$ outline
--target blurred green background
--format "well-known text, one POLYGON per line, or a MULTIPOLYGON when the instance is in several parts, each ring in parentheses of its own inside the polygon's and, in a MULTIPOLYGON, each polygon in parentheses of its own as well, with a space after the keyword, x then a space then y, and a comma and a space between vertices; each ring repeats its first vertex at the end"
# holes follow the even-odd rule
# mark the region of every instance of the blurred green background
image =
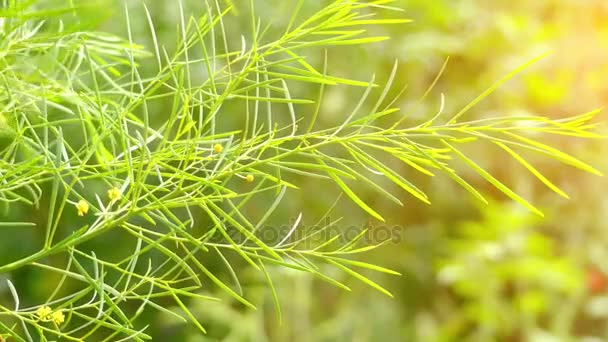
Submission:
MULTIPOLYGON (((463 171, 463 177, 492 198, 490 206, 480 205, 447 177, 426 178, 403 167, 402 174, 411 179, 429 194, 433 206, 420 204, 398 190, 405 207, 399 207, 370 193, 361 195, 384 215, 387 227, 394 228, 393 243, 362 256, 367 261, 400 271, 401 277, 368 274, 395 295, 391 299, 342 274, 332 275, 354 289, 348 293, 302 274, 280 269, 272 269, 283 310, 283 323, 278 325, 270 294, 261 275, 243 268, 245 294, 260 308, 256 311, 242 309, 227 298, 222 303, 192 302, 193 310, 210 333, 202 337, 195 328, 153 312, 143 317, 151 324, 150 333, 160 341, 535 341, 608 341, 608 294, 603 273, 608 271, 608 201, 606 180, 542 158, 529 157, 545 175, 572 197, 568 202, 547 190, 515 162, 489 145, 475 143, 471 152, 488 170, 546 212, 543 220, 503 197, 471 171, 463 171)), ((405 12, 381 12, 387 16, 414 19, 408 24, 372 28, 373 32, 392 36, 391 40, 361 47, 336 47, 328 50, 328 70, 334 75, 367 80, 375 73, 380 84, 389 76, 395 60, 400 63, 393 94, 408 86, 396 104, 413 125, 437 113, 443 93, 446 113, 457 111, 507 73, 540 53, 553 52, 500 88, 467 114, 470 118, 503 115, 537 114, 556 119, 602 107, 608 97, 608 1, 600 0, 521 0, 501 1, 471 0, 400 0, 392 4, 405 12), (436 86, 423 101, 419 101, 449 56, 447 66, 436 86)), ((291 191, 272 223, 281 226, 303 211, 306 223, 313 224, 336 199, 340 191, 314 179, 300 179, 304 191, 291 191)), ((128 6, 135 40, 151 50, 152 44, 140 1, 115 1, 105 1, 87 14, 97 19, 89 27, 126 36, 124 5, 128 6)), ((361 96, 362 89, 343 87, 329 87, 320 120, 326 124, 342 121, 361 96)), ((606 172, 608 145, 605 141, 584 141, 564 137, 550 142, 606 172)), ((171 46, 180 19, 176 1, 147 0, 161 43, 171 46)), ((278 31, 287 24, 295 1, 255 1, 257 15, 278 31)), ((236 9, 227 17, 227 33, 237 49, 240 45, 240 35, 250 28, 247 2, 233 1, 236 9)), ((339 228, 374 226, 365 213, 343 198, 332 216, 344 215, 339 228)), ((25 270, 10 275, 22 288, 22 297, 44 298, 46 281, 25 270)), ((10 231, 3 231, 0 241, 0 264, 12 259, 29 242, 10 237, 10 231)), ((199 15, 206 10, 202 1, 185 1, 188 14, 199 15)), ((305 1, 303 13, 309 13, 328 1, 305 1)), ((296 88, 299 97, 314 96, 316 89, 296 88)), ((322 63, 322 51, 311 51, 311 64, 322 63)), ((0 281, 0 295, 8 302, 11 298, 4 281, 0 281)), ((24 210, 11 212, 5 219, 12 220, 29 214, 24 210)), ((154 58, 141 61, 143 68, 155 68, 154 58)), ((94 247, 122 249, 118 241, 94 247)), ((209 267, 219 273, 227 271, 218 263, 209 267)), ((154 113, 161 116, 165 108, 153 108, 154 113)))

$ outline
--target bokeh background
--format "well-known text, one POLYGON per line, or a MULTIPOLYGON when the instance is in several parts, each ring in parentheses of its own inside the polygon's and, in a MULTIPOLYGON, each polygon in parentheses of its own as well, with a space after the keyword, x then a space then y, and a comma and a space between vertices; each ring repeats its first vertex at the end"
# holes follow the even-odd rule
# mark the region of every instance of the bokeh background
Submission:
MULTIPOLYGON (((447 177, 423 177, 404 168, 401 172, 427 192, 434 205, 426 207, 394 188, 406 206, 399 207, 370 193, 361 195, 388 220, 384 227, 377 227, 367 215, 346 199, 341 200, 331 217, 344 216, 337 229, 368 226, 374 229, 392 228, 393 242, 359 257, 402 273, 402 277, 366 274, 395 294, 391 299, 344 274, 331 274, 352 288, 348 293, 303 274, 274 268, 272 272, 283 309, 283 324, 278 324, 271 297, 261 274, 242 269, 246 296, 260 308, 256 311, 243 309, 220 292, 212 294, 226 298, 220 303, 192 302, 193 310, 210 332, 207 336, 163 314, 151 313, 144 317, 159 341, 483 341, 608 341, 608 262, 608 184, 605 178, 591 175, 543 158, 530 159, 545 175, 569 194, 570 200, 563 199, 543 187, 517 163, 484 143, 476 143, 471 152, 488 170, 546 212, 543 220, 505 198, 471 171, 463 170, 463 177, 492 198, 490 205, 481 205, 447 177)), ((396 59, 399 64, 393 94, 407 86, 397 104, 413 125, 437 113, 443 93, 446 113, 457 111, 510 71, 539 54, 553 52, 518 75, 468 113, 469 118, 533 114, 557 119, 603 107, 608 97, 608 2, 601 0, 515 0, 507 1, 467 0, 399 0, 391 4, 404 12, 379 11, 386 16, 413 19, 412 23, 372 28, 375 33, 390 35, 392 40, 359 47, 341 47, 328 49, 328 70, 335 75, 368 81, 373 73, 380 84, 387 79, 396 59), (448 58, 447 66, 436 86, 423 101, 419 101, 448 58)), ((152 44, 140 1, 91 1, 96 9, 83 12, 89 27, 126 36, 124 5, 128 7, 136 41, 152 49, 152 44)), ((279 226, 289 222, 302 210, 307 224, 322 216, 340 192, 315 179, 299 179, 304 191, 291 191, 272 223, 279 226)), ((554 145, 585 160, 603 172, 608 172, 608 142, 562 138, 549 141, 554 145)), ((322 110, 322 125, 342 121, 363 93, 361 88, 329 87, 322 110)), ((171 46, 180 17, 176 1, 147 0, 161 43, 171 46)), ((286 25, 296 1, 255 1, 257 15, 278 31, 286 25)), ((227 17, 227 33, 239 48, 241 32, 249 30, 248 1, 232 1, 236 8, 227 17)), ((34 279, 26 270, 10 276, 23 285, 21 296, 44 297, 46 279, 34 279)), ((0 240, 0 263, 14 258, 10 255, 21 244, 4 231, 0 240)), ((205 12, 203 1, 185 0, 186 12, 196 16, 205 12)), ((303 13, 310 13, 327 1, 313 0, 304 2, 303 13)), ((314 96, 315 90, 302 87, 295 89, 300 97, 314 96)), ((310 57, 312 63, 322 63, 323 52, 311 50, 310 57)), ((155 68, 154 58, 140 61, 143 68, 155 68)), ((120 240, 96 247, 121 249, 120 240)), ((226 271, 219 263, 209 267, 219 274, 226 271)), ((7 287, 0 287, 0 296, 11 299, 7 287)), ((164 108, 153 108, 156 115, 162 115, 164 108)))

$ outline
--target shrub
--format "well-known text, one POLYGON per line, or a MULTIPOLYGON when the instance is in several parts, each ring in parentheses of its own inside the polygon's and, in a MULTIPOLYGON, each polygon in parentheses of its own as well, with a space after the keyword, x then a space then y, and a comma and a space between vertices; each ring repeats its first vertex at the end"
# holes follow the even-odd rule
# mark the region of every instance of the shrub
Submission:
MULTIPOLYGON (((207 293, 214 287, 247 307, 254 308, 239 282, 246 269, 260 272, 273 296, 279 321, 282 316, 271 273, 272 269, 290 269, 311 274, 344 290, 349 288, 317 265, 328 264, 390 297, 391 293, 359 271, 363 269, 393 274, 398 272, 351 258, 382 245, 385 240, 366 244, 365 230, 345 241, 338 233, 324 234, 333 223, 324 219, 309 229, 302 229, 303 211, 293 211, 296 218, 281 235, 270 238, 261 233, 289 189, 305 191, 300 182, 307 178, 333 185, 369 216, 384 222, 381 212, 357 193, 363 185, 399 205, 400 199, 382 186, 387 179, 421 202, 431 204, 425 192, 391 166, 397 161, 424 175, 444 174, 475 198, 485 202, 484 195, 459 175, 458 160, 513 200, 539 215, 543 213, 479 165, 466 152, 464 146, 482 141, 492 144, 517 161, 548 188, 567 198, 564 193, 523 157, 522 151, 540 154, 592 173, 600 173, 585 163, 540 141, 546 134, 596 138, 591 121, 597 110, 557 121, 538 116, 512 116, 465 120, 469 110, 537 57, 493 85, 457 113, 443 113, 442 106, 422 122, 410 123, 407 116, 394 106, 401 93, 392 91, 398 63, 384 84, 333 76, 327 65, 327 48, 376 43, 388 38, 367 33, 369 27, 407 23, 389 1, 358 2, 338 0, 305 17, 298 14, 303 1, 296 5, 290 21, 278 31, 257 19, 253 2, 243 6, 250 14, 249 27, 234 35, 228 15, 233 8, 215 0, 200 17, 188 16, 178 1, 181 21, 173 46, 164 46, 156 36, 155 25, 147 8, 142 6, 153 44, 144 49, 137 41, 128 10, 126 39, 95 30, 78 18, 91 9, 85 6, 50 7, 54 2, 15 2, 3 9, 1 57, 3 110, 0 114, 0 201, 6 210, 1 227, 14 227, 21 244, 2 256, 0 274, 5 275, 14 303, 0 306, 0 330, 18 340, 48 339, 85 340, 93 337, 108 340, 151 338, 137 318, 153 309, 189 322, 205 333, 205 324, 191 309, 188 301, 213 301, 219 299, 207 293), (361 98, 336 126, 321 120, 325 89, 338 86, 360 87, 361 98), (44 275, 45 298, 23 297, 23 284, 10 281, 10 275, 27 269, 44 275), (207 263, 213 258, 221 260, 231 279, 223 279, 207 263), (299 96, 302 85, 312 86, 318 94, 299 96), (312 52, 325 52, 320 64, 310 62, 312 52), (181 314, 165 308, 169 299, 183 309, 181 314)), ((3 230, 3 237, 15 231, 3 230)))

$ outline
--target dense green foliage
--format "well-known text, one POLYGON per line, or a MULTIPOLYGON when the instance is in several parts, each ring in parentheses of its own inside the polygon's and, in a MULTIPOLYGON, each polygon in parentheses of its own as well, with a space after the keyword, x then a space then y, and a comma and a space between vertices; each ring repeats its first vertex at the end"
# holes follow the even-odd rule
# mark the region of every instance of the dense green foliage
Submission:
POLYGON ((23 1, 6 1, 0 13, 0 99, 0 234, 0 335, 16 340, 278 340, 313 341, 322 340, 561 340, 584 336, 605 336, 604 279, 606 201, 601 194, 604 144, 596 118, 603 100, 602 39, 608 31, 601 23, 608 10, 602 2, 510 1, 508 6, 480 1, 256 1, 23 1))

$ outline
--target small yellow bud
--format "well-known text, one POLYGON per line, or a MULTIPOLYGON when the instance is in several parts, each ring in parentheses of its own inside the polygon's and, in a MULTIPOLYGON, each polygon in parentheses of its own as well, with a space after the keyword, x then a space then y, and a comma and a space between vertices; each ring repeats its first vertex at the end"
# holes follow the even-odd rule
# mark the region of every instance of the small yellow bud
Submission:
POLYGON ((83 216, 87 214, 89 210, 89 205, 86 201, 82 200, 80 200, 76 205, 76 206, 78 213, 79 216, 83 216))
POLYGON ((48 306, 42 306, 37 309, 36 314, 40 320, 46 321, 50 319, 50 316, 52 312, 52 309, 48 306))
POLYGON ((217 152, 218 154, 222 152, 223 150, 223 146, 220 144, 215 144, 213 148, 216 154, 217 152))
POLYGON ((254 181, 254 176, 252 174, 248 174, 245 178, 246 181, 250 183, 254 181))
POLYGON ((108 190, 108 196, 112 202, 114 202, 118 201, 121 197, 121 190, 116 187, 111 188, 113 189, 108 190))
POLYGON ((54 323, 58 325, 64 322, 65 321, 65 317, 63 313, 59 310, 57 311, 56 311, 51 314, 51 318, 54 323))

